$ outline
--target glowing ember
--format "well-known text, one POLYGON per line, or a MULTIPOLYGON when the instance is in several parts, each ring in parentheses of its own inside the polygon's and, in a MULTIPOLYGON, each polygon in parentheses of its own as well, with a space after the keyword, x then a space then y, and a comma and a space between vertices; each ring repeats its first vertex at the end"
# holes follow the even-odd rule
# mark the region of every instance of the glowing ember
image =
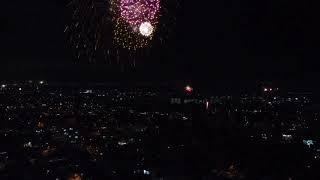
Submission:
POLYGON ((189 93, 193 92, 193 88, 192 87, 188 85, 188 86, 185 87, 185 91, 187 91, 189 93))

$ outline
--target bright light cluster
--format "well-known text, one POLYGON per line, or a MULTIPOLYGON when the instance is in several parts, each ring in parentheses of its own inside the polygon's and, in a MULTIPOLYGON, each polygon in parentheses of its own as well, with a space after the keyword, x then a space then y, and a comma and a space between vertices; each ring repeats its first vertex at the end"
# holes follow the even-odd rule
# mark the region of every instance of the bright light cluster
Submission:
POLYGON ((145 22, 141 24, 139 30, 142 35, 147 37, 152 35, 153 31, 153 25, 152 27, 151 23, 147 22, 145 22))
POLYGON ((188 85, 185 87, 185 91, 189 93, 192 93, 193 92, 193 88, 189 85, 188 85))
POLYGON ((114 17, 115 28, 114 29, 114 37, 117 43, 128 49, 136 49, 141 48, 147 46, 152 38, 154 32, 157 25, 158 18, 160 7, 160 0, 113 0, 111 4, 114 17))

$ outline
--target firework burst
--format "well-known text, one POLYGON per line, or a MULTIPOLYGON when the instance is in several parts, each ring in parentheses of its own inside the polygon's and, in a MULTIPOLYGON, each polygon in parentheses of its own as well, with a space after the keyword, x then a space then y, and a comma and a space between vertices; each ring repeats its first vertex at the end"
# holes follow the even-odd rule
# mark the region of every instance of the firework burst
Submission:
POLYGON ((145 47, 149 44, 152 39, 158 23, 158 19, 160 8, 160 0, 111 0, 111 9, 113 13, 113 18, 115 27, 114 30, 114 36, 116 43, 126 48, 131 49, 136 49, 145 47))
POLYGON ((118 63, 126 59, 133 59, 138 58, 144 54, 153 44, 163 44, 168 37, 170 28, 175 21, 175 17, 169 15, 168 5, 172 5, 172 3, 177 1, 166 0, 166 2, 158 0, 75 0, 70 0, 67 6, 71 13, 65 29, 67 40, 74 51, 74 55, 79 61, 82 60, 93 62, 103 59, 112 64, 114 60, 118 63))

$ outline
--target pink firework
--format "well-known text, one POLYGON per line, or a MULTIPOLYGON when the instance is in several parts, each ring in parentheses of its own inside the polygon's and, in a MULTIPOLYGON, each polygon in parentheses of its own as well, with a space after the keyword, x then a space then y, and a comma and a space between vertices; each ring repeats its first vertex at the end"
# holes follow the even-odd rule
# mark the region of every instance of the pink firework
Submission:
POLYGON ((159 11, 160 7, 160 0, 120 0, 120 8, 121 18, 123 18, 125 22, 129 24, 132 28, 133 30, 137 31, 142 24, 147 22, 154 26, 157 20, 157 15, 159 11))

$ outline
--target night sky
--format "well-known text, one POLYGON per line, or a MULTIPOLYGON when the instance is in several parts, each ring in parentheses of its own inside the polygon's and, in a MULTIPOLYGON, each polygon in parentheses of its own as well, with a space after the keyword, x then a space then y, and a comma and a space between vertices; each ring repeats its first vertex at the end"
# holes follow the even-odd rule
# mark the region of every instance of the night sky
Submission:
POLYGON ((86 80, 95 81, 125 79, 136 80, 181 80, 222 85, 251 83, 262 80, 276 81, 280 83, 302 84, 301 86, 317 87, 319 78, 319 49, 319 19, 318 4, 314 1, 278 0, 259 1, 255 0, 221 0, 207 1, 181 0, 179 8, 170 13, 177 18, 171 27, 172 33, 163 45, 154 45, 141 59, 135 68, 114 65, 110 66, 99 62, 92 64, 85 62, 76 62, 66 41, 64 29, 70 13, 66 7, 66 1, 56 0, 33 0, 29 1, 15 0, 2 0, 0 8, 0 50, 1 79, 29 79, 68 80, 86 80))

